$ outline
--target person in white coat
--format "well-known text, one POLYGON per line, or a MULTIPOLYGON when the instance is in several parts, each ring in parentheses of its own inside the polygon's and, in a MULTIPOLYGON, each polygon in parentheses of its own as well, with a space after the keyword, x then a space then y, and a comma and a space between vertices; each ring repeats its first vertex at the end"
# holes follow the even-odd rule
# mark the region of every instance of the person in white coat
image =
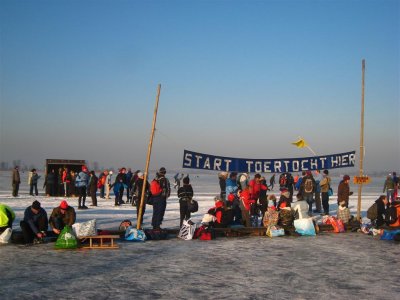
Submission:
POLYGON ((296 220, 297 219, 309 218, 309 206, 307 202, 303 200, 303 198, 302 197, 298 195, 297 200, 291 207, 294 215, 296 220))
POLYGON ((105 185, 105 190, 106 194, 105 198, 108 199, 110 199, 110 195, 109 197, 110 191, 110 187, 112 183, 112 177, 113 171, 109 171, 109 172, 106 178, 105 185))

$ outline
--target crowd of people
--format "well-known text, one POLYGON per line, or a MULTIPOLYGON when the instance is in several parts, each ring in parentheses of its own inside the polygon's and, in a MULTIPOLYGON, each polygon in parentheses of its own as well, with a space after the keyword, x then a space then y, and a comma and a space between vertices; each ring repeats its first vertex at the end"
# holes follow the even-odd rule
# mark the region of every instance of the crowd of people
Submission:
MULTIPOLYGON (((220 193, 215 199, 215 206, 209 209, 207 214, 213 216, 214 227, 226 227, 236 225, 251 227, 265 226, 269 217, 278 217, 280 225, 290 225, 294 219, 309 218, 315 214, 330 215, 330 198, 333 194, 329 170, 321 172, 304 171, 301 176, 288 173, 280 174, 277 184, 279 185, 279 200, 273 191, 275 183, 275 174, 273 174, 267 184, 266 178, 257 173, 251 179, 249 173, 223 172, 218 173, 220 193)), ((160 168, 153 180, 144 182, 144 174, 139 170, 134 172, 129 168, 121 168, 113 179, 113 171, 105 170, 97 177, 94 171, 90 171, 83 165, 79 173, 64 168, 58 171, 60 176, 55 176, 55 170, 50 170, 46 175, 44 185, 47 195, 53 195, 57 192, 65 197, 78 196, 77 209, 87 209, 85 197, 90 196, 92 201, 91 206, 97 206, 97 193, 103 199, 110 199, 110 190, 114 192, 114 205, 119 206, 126 203, 136 206, 138 220, 140 213, 142 221, 146 210, 146 205, 153 205, 152 226, 154 230, 160 230, 164 217, 168 199, 171 194, 171 187, 164 167, 160 168), (127 201, 122 200, 125 192, 127 201), (144 192, 144 201, 140 201, 144 192)), ((64 200, 53 211, 48 221, 47 214, 38 201, 34 201, 26 210, 20 225, 26 242, 44 238, 49 223, 54 233, 58 234, 66 224, 71 225, 76 221, 75 209, 64 200)), ((383 190, 388 194, 380 196, 368 210, 367 215, 375 226, 389 225, 400 226, 400 204, 397 200, 399 180, 395 172, 387 176, 383 190)), ((190 205, 194 195, 189 176, 178 173, 174 176, 180 210, 180 225, 192 215, 190 205)), ((337 210, 336 217, 347 225, 352 219, 349 208, 349 198, 352 194, 349 183, 351 178, 345 174, 337 187, 337 210)), ((0 233, 11 226, 15 215, 7 205, 0 205, 0 233)), ((29 175, 30 194, 38 195, 37 188, 39 176, 34 168, 29 175)), ((14 167, 12 178, 13 196, 17 197, 20 181, 18 167, 14 167)))

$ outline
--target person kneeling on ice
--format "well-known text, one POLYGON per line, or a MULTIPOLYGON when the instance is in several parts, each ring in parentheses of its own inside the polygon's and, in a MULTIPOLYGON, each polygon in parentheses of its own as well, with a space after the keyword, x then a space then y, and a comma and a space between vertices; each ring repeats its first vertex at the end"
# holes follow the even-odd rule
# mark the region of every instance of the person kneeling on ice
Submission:
POLYGON ((51 227, 53 232, 58 235, 66 225, 72 226, 74 224, 76 220, 76 216, 75 209, 71 206, 68 205, 67 201, 63 200, 58 207, 54 208, 51 214, 49 221, 49 223, 51 227))
POLYGON ((15 219, 15 214, 12 209, 8 206, 0 203, 0 243, 4 242, 6 244, 11 236, 12 228, 12 224, 15 219))
POLYGON ((46 232, 48 228, 48 219, 46 211, 42 208, 39 201, 35 200, 31 206, 27 207, 24 213, 24 217, 20 224, 25 244, 38 243, 42 243, 45 236, 46 238, 46 232))
POLYGON ((386 196, 385 195, 381 195, 373 204, 367 211, 367 216, 371 221, 372 225, 375 226, 379 227, 386 224, 385 220, 387 205, 388 207, 388 200, 386 196))

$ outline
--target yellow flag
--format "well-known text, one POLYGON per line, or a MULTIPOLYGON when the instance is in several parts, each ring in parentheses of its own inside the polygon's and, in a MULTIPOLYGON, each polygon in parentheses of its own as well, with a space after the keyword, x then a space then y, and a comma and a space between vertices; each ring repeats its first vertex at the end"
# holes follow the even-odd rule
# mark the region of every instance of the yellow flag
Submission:
POLYGON ((292 142, 292 144, 299 148, 303 148, 308 146, 308 145, 304 139, 300 138, 295 142, 292 142))

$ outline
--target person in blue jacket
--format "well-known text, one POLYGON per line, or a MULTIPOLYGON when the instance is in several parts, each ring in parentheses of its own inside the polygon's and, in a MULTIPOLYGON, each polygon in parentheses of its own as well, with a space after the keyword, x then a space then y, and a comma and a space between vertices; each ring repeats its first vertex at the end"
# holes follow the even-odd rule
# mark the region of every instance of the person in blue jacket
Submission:
POLYGON ((88 208, 85 204, 87 192, 87 188, 89 181, 89 179, 88 170, 86 166, 82 166, 82 171, 76 176, 75 181, 75 186, 77 187, 79 196, 78 203, 78 209, 88 209, 88 208))
POLYGON ((229 176, 226 181, 226 193, 225 204, 228 200, 228 198, 230 194, 232 194, 236 195, 238 191, 237 178, 237 172, 231 172, 229 176))

